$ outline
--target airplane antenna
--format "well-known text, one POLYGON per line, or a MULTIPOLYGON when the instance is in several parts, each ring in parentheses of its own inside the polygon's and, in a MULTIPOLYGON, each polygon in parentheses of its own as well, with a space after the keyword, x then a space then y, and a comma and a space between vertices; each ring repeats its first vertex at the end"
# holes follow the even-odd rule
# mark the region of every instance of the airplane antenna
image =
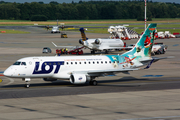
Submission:
POLYGON ((146 0, 145 1, 145 31, 146 29, 146 0))

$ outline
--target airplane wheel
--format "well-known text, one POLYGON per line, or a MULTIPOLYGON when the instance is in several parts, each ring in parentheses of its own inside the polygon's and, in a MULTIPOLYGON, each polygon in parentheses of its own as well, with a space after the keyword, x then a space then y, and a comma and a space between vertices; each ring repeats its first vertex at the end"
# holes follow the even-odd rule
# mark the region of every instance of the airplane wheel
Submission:
POLYGON ((92 81, 91 80, 89 84, 95 86, 97 85, 97 81, 95 80, 92 81))
POLYGON ((30 87, 30 84, 26 84, 25 87, 28 88, 30 87))
POLYGON ((105 50, 105 54, 108 54, 108 50, 105 50))
POLYGON ((96 86, 97 85, 97 81, 95 80, 93 80, 92 83, 92 85, 96 86))

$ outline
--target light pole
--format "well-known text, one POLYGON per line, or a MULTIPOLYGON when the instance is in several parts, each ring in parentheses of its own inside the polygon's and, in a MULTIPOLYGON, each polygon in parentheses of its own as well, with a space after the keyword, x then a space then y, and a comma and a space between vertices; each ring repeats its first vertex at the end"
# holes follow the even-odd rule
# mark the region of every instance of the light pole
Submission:
POLYGON ((145 1, 145 31, 146 29, 146 0, 145 1))

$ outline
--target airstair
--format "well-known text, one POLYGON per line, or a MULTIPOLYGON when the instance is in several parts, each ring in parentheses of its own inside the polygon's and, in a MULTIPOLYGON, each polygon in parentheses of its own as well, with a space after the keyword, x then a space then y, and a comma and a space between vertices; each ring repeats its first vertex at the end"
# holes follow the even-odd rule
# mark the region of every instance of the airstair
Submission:
POLYGON ((132 39, 139 38, 138 33, 124 26, 111 26, 108 28, 108 32, 111 34, 110 38, 115 39, 129 40, 132 39))

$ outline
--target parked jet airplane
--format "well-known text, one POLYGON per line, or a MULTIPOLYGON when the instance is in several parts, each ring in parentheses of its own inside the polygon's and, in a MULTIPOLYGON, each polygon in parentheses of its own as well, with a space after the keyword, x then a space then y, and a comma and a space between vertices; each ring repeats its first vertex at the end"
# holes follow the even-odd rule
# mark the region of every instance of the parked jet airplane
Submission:
MULTIPOLYGON (((79 40, 79 43, 83 45, 84 47, 89 49, 91 50, 91 54, 94 54, 96 50, 97 51, 105 51, 106 54, 108 54, 108 51, 112 49, 119 49, 126 48, 123 46, 125 46, 123 41, 120 39, 100 39, 102 38, 94 39, 88 39, 86 36, 84 31, 86 30, 84 28, 80 28, 79 30, 81 33, 82 39, 79 40)), ((55 47, 66 48, 71 48, 76 46, 58 46, 54 43, 52 42, 55 47)))
POLYGON ((90 49, 91 50, 91 54, 94 54, 96 50, 97 51, 105 51, 106 55, 108 52, 108 50, 113 49, 120 49, 124 48, 124 42, 120 39, 103 39, 99 38, 95 39, 88 39, 86 36, 84 31, 86 30, 83 28, 81 28, 79 29, 81 33, 82 39, 79 40, 79 43, 83 45, 85 47, 90 49))
POLYGON ((165 58, 152 58, 151 55, 151 50, 153 43, 154 39, 154 35, 156 28, 156 24, 150 24, 140 39, 139 39, 134 48, 127 52, 121 55, 110 55, 88 56, 57 56, 35 57, 28 57, 20 59, 4 71, 4 76, 10 77, 21 78, 26 81, 26 87, 29 87, 31 78, 42 78, 46 81, 53 81, 59 79, 68 79, 73 84, 83 84, 88 83, 91 85, 97 85, 97 81, 93 79, 97 78, 96 77, 115 74, 120 72, 124 73, 128 73, 128 71, 139 70, 140 70, 142 66, 148 66, 143 69, 145 69, 149 68, 152 63, 165 58), (151 38, 150 42, 148 46, 145 46, 144 43, 147 35, 151 38))

